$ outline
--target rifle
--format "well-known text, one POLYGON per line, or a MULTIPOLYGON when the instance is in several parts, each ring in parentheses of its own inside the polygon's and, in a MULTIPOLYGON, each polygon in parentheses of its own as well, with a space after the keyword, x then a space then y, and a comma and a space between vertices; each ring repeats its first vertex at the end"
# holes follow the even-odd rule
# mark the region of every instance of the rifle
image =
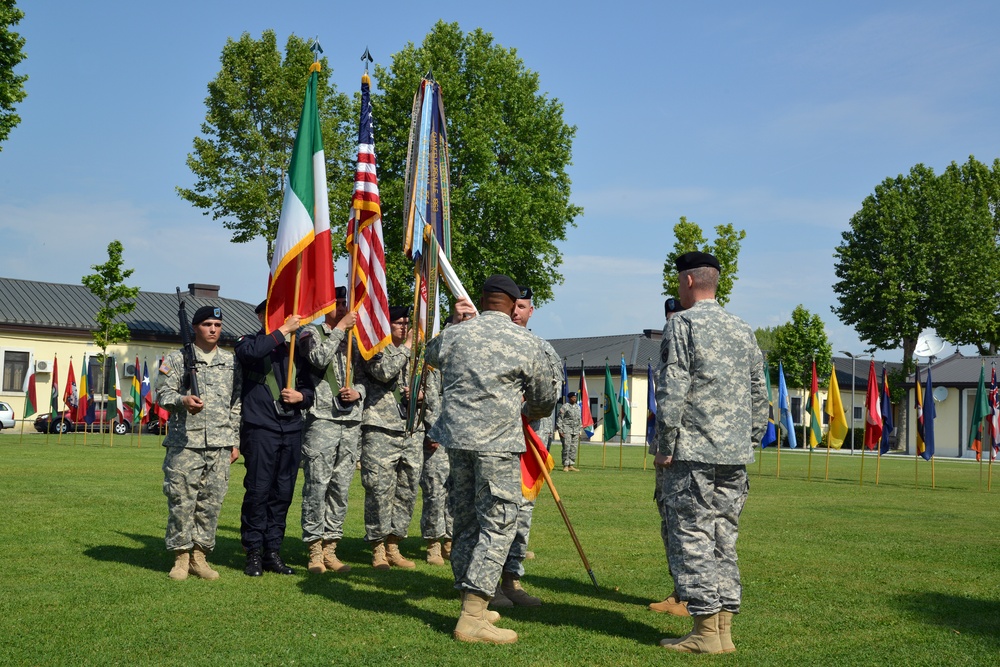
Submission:
POLYGON ((176 291, 179 307, 178 315, 179 319, 179 328, 183 346, 182 351, 184 363, 184 370, 181 385, 182 389, 189 390, 189 394, 196 397, 200 395, 197 379, 196 360, 194 346, 186 312, 186 305, 180 294, 179 286, 176 291))

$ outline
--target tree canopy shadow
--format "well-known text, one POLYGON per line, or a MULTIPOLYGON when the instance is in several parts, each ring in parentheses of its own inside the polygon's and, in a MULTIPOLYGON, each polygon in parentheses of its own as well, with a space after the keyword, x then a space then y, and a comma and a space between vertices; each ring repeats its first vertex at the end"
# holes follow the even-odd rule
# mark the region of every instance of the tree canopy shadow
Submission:
POLYGON ((1000 599, 984 599, 960 595, 929 591, 915 593, 909 593, 896 596, 897 601, 902 609, 912 617, 928 624, 950 629, 957 634, 977 635, 994 645, 1000 647, 1000 599))

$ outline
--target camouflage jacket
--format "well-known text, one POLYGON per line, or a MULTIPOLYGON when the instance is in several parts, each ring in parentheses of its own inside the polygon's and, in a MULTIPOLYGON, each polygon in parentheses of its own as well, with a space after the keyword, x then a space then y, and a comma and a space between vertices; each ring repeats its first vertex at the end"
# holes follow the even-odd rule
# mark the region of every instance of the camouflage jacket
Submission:
POLYGON ((560 394, 562 379, 562 362, 546 342, 511 321, 509 315, 495 311, 486 311, 475 318, 449 327, 427 344, 426 360, 441 372, 443 408, 428 437, 446 447, 487 452, 524 452, 525 448, 521 421, 522 407, 528 419, 539 419, 550 414, 560 394))
POLYGON ((390 344, 370 360, 364 361, 358 365, 357 379, 365 385, 366 391, 362 424, 400 433, 405 432, 406 422, 405 415, 406 403, 403 397, 402 391, 409 381, 407 371, 409 364, 410 349, 402 346, 398 347, 390 344))
POLYGON ((425 430, 429 431, 440 415, 442 404, 442 397, 441 376, 439 371, 429 366, 426 371, 426 380, 424 386, 424 393, 422 419, 422 425, 425 430))
MULTIPOLYGON (((345 423, 361 422, 367 389, 364 384, 356 380, 350 387, 361 394, 358 400, 350 404, 342 404, 340 400, 334 401, 333 389, 326 378, 327 370, 333 370, 338 386, 344 386, 346 370, 346 332, 323 323, 316 327, 310 326, 304 328, 297 342, 312 368, 315 388, 313 405, 309 408, 309 414, 316 418, 345 423)), ((352 375, 355 375, 361 358, 354 347, 352 375)))
POLYGON ((179 349, 165 355, 155 382, 158 403, 169 410, 168 432, 163 442, 163 446, 199 449, 238 447, 241 406, 241 369, 233 354, 218 347, 210 362, 199 348, 195 347, 198 386, 204 407, 197 415, 189 414, 183 405, 181 384, 184 370, 183 354, 179 349))
POLYGON ((714 300, 703 300, 695 303, 692 307, 673 316, 664 330, 656 391, 658 452, 678 460, 731 465, 747 464, 753 461, 753 445, 760 443, 767 425, 768 413, 762 356, 751 327, 739 318, 727 312, 714 300))
POLYGON ((558 430, 562 433, 574 435, 580 435, 582 428, 582 415, 579 403, 575 404, 565 403, 559 408, 558 417, 558 430))

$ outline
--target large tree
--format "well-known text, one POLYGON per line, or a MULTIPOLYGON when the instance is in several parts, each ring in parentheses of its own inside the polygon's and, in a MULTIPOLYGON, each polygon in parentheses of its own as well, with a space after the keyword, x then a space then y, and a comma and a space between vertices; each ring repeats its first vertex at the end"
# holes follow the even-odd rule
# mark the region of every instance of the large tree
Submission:
POLYGON ((727 303, 737 278, 738 266, 738 257, 742 241, 746 235, 745 230, 736 230, 732 224, 715 226, 716 238, 714 242, 708 243, 699 225, 682 216, 674 228, 675 241, 673 249, 666 257, 663 272, 663 295, 668 296, 678 296, 678 277, 675 265, 676 258, 688 252, 698 251, 711 253, 718 259, 721 267, 719 284, 716 299, 723 306, 727 303))
POLYGON ((570 180, 566 172, 576 128, 564 123, 562 103, 539 91, 539 74, 528 69, 515 50, 495 43, 491 34, 479 29, 464 34, 456 23, 437 22, 419 47, 411 43, 392 56, 390 67, 375 67, 377 82, 383 92, 373 96, 373 102, 390 299, 408 304, 412 290, 412 267, 400 252, 403 246, 402 204, 412 101, 422 76, 430 72, 442 86, 451 162, 452 261, 462 281, 472 294, 491 273, 504 273, 533 288, 536 305, 551 300, 554 285, 561 283, 561 254, 555 243, 566 239, 566 231, 582 210, 570 202, 570 180))
POLYGON ((819 383, 825 385, 831 373, 832 367, 832 347, 827 336, 824 324, 819 315, 812 314, 800 304, 793 311, 791 321, 776 328, 773 345, 769 357, 775 366, 779 360, 782 364, 787 384, 792 387, 807 388, 811 386, 812 362, 815 361, 819 383))
MULTIPOLYGON (((243 243, 262 237, 267 245, 267 260, 271 256, 281 210, 286 172, 299 122, 310 66, 314 59, 311 42, 290 34, 281 54, 274 31, 266 30, 258 41, 245 32, 238 40, 228 39, 222 50, 220 72, 208 85, 207 115, 186 162, 196 178, 193 188, 177 187, 177 192, 184 198, 233 231, 232 242, 243 243)), ((332 225, 346 221, 353 179, 352 102, 329 81, 330 69, 322 58, 317 97, 324 141, 332 225)), ((342 244, 334 241, 334 253, 343 253, 342 244)))
POLYGON ((27 76, 15 74, 14 69, 25 57, 23 50, 25 39, 10 28, 17 25, 24 16, 23 12, 16 7, 15 0, 0 0, 0 151, 3 142, 21 119, 14 111, 15 106, 27 96, 24 87, 27 76))

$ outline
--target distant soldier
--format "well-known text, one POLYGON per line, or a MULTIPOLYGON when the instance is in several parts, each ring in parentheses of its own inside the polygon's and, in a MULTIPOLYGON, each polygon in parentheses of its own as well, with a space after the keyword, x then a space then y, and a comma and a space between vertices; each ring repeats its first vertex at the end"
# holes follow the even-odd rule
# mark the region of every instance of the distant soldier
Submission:
POLYGON ((423 428, 409 436, 405 434, 408 405, 408 370, 412 336, 409 328, 409 307, 391 307, 390 314, 392 342, 370 360, 359 365, 359 372, 367 389, 362 426, 361 475, 365 493, 365 539, 372 547, 373 555, 372 564, 375 569, 384 570, 394 567, 415 568, 415 563, 403 556, 399 549, 400 542, 406 537, 415 506, 423 459, 423 428))
POLYGON ((196 310, 192 319, 194 334, 195 361, 199 396, 185 394, 183 353, 179 351, 170 352, 162 361, 156 381, 157 401, 170 412, 168 433, 163 442, 166 448, 163 490, 168 500, 169 512, 165 538, 166 548, 175 553, 175 562, 169 574, 170 579, 185 580, 189 573, 205 579, 217 579, 220 575, 208 565, 206 554, 214 550, 219 513, 228 488, 229 466, 239 455, 240 389, 240 370, 233 354, 217 347, 222 328, 222 311, 219 307, 204 306, 196 310))
MULTIPOLYGON (((361 425, 365 387, 360 381, 348 384, 346 375, 348 336, 356 321, 356 314, 347 310, 347 289, 339 286, 336 290, 337 309, 327 314, 323 323, 306 328, 300 340, 303 353, 313 367, 315 388, 314 402, 307 413, 304 427, 302 453, 304 482, 302 492, 302 522, 303 540, 309 551, 308 571, 322 574, 328 569, 338 572, 348 572, 351 567, 340 561, 336 554, 336 547, 343 534, 343 526, 348 506, 348 494, 360 453, 361 425)), ((354 355, 355 368, 361 355, 354 355)))
POLYGON ((558 426, 562 447, 563 472, 580 471, 575 466, 582 427, 582 418, 581 407, 577 404, 577 392, 569 392, 568 401, 560 407, 558 415, 558 426))
POLYGON ((441 370, 444 408, 427 436, 448 450, 453 485, 449 501, 454 517, 454 539, 451 562, 456 584, 462 595, 462 610, 454 631, 455 639, 468 642, 511 643, 517 641, 517 633, 494 626, 486 606, 494 592, 515 533, 517 510, 522 498, 519 454, 525 450, 521 418, 523 402, 528 404, 524 412, 530 420, 550 414, 559 395, 562 374, 559 359, 532 334, 510 320, 521 291, 508 276, 494 275, 487 279, 482 288, 481 315, 447 328, 427 344, 426 362, 441 370))
POLYGON ((740 612, 741 586, 736 550, 739 517, 748 495, 746 464, 753 461, 753 447, 761 442, 769 419, 762 356, 750 325, 723 310, 715 299, 721 265, 714 256, 696 251, 678 256, 679 297, 686 310, 673 316, 662 341, 657 390, 657 454, 654 464, 666 467, 662 492, 668 508, 669 564, 678 598, 686 601, 695 626, 690 633, 678 639, 664 639, 659 643, 667 649, 689 653, 726 653, 735 651, 731 633, 732 616, 740 612))

